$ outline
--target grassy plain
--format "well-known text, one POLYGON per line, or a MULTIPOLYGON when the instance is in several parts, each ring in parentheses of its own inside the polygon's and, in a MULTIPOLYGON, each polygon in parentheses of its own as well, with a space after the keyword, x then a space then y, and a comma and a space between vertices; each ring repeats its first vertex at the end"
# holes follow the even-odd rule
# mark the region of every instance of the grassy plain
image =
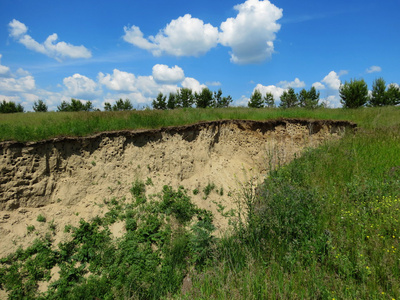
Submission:
POLYGON ((160 298, 177 299, 400 299, 400 109, 396 107, 351 110, 335 109, 304 110, 252 109, 237 108, 214 110, 145 111, 124 113, 36 114, 19 114, 0 117, 1 139, 27 141, 60 135, 84 135, 104 130, 143 128, 188 124, 200 121, 222 119, 242 119, 299 118, 351 120, 359 125, 359 130, 354 134, 306 153, 289 164, 271 172, 254 195, 250 186, 245 186, 238 200, 246 210, 236 212, 244 214, 244 218, 233 218, 232 232, 219 239, 212 236, 212 216, 190 203, 190 194, 182 189, 174 190, 170 187, 160 187, 159 202, 143 198, 144 181, 133 183, 131 192, 136 200, 130 203, 123 199, 109 199, 110 213, 104 217, 82 222, 78 228, 68 228, 71 232, 71 242, 53 246, 50 232, 47 238, 0 261, 0 286, 10 292, 10 298, 67 299, 156 299, 160 298), (45 281, 54 265, 60 266, 60 277, 44 295, 37 292, 37 282, 45 281), (115 243, 110 240, 108 226, 117 221, 125 222, 127 234, 115 243))

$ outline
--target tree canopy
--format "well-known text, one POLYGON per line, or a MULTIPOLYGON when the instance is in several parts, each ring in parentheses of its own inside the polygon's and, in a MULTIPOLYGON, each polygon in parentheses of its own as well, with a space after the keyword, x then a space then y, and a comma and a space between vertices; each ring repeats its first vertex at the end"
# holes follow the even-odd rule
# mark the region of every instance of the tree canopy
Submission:
POLYGON ((128 99, 123 100, 120 98, 121 99, 117 100, 113 106, 108 102, 107 101, 104 105, 104 110, 107 111, 123 111, 132 110, 133 108, 133 106, 130 100, 128 99))
POLYGON ((71 102, 62 101, 62 102, 58 107, 57 105, 57 110, 60 112, 69 112, 88 111, 93 111, 93 105, 91 101, 86 101, 88 102, 84 103, 80 100, 72 98, 71 101, 71 102))
POLYGON ((373 83, 373 87, 368 102, 368 106, 381 106, 396 105, 400 103, 400 88, 394 84, 390 84, 387 88, 386 83, 383 78, 377 78, 373 83))
POLYGON ((14 103, 16 102, 3 100, 4 101, 0 102, 0 113, 12 113, 23 112, 24 110, 24 109, 21 104, 18 104, 14 103))
POLYGON ((252 94, 248 103, 248 107, 253 108, 260 108, 264 107, 264 100, 261 93, 257 88, 252 94))
POLYGON ((285 90, 281 96, 280 98, 281 102, 279 106, 279 107, 284 108, 288 108, 297 107, 299 103, 298 100, 297 96, 293 88, 291 87, 289 87, 287 91, 285 90))
POLYGON ((341 98, 340 102, 341 102, 344 108, 358 108, 363 106, 367 103, 368 99, 368 88, 366 83, 363 78, 362 80, 351 79, 350 82, 346 82, 340 85, 339 92, 341 98))
POLYGON ((35 101, 33 106, 33 110, 36 112, 47 112, 48 110, 48 106, 45 104, 43 100, 37 100, 39 101, 35 101))

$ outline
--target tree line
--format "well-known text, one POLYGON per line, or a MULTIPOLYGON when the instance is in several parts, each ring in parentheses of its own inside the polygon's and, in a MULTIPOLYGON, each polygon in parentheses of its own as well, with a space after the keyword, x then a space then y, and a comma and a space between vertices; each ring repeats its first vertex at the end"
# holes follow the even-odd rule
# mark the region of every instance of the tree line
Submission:
MULTIPOLYGON (((383 106, 391 106, 400 104, 400 87, 394 83, 387 85, 383 78, 377 78, 373 83, 371 92, 369 92, 368 87, 364 79, 352 79, 341 84, 339 89, 340 101, 344 108, 358 108, 364 106, 372 107, 383 106)), ((201 108, 220 108, 229 107, 233 101, 231 96, 222 96, 222 89, 214 92, 207 88, 203 88, 200 93, 194 92, 188 88, 179 88, 176 93, 171 93, 167 96, 160 92, 152 102, 152 108, 161 110, 194 107, 201 108)), ((278 107, 283 108, 301 107, 309 109, 314 109, 320 107, 324 107, 324 103, 320 104, 320 93, 312 86, 309 90, 303 89, 297 94, 290 86, 280 97, 280 103, 278 107)), ((255 90, 252 94, 248 103, 248 107, 255 108, 269 107, 271 108, 276 107, 275 100, 273 94, 268 92, 263 96, 259 90, 255 90)), ((57 107, 57 111, 62 112, 92 111, 99 110, 94 108, 91 101, 82 102, 81 100, 72 98, 70 102, 64 101, 57 107)), ((118 99, 113 106, 107 101, 104 105, 104 111, 122 111, 133 110, 133 105, 129 99, 124 100, 118 99)), ((9 113, 24 112, 23 106, 12 101, 6 102, 4 99, 0 104, 0 113, 9 113)), ((33 108, 34 112, 48 112, 48 107, 43 100, 34 101, 33 108)))
POLYGON ((198 108, 211 108, 209 107, 218 108, 229 107, 233 100, 231 96, 222 97, 222 90, 220 89, 217 91, 212 92, 209 88, 203 88, 200 93, 194 92, 189 88, 179 88, 176 93, 170 93, 168 97, 161 92, 159 92, 157 98, 152 101, 152 107, 155 109, 159 109, 164 110, 169 109, 184 108, 193 107, 194 104, 198 108))
MULTIPOLYGON (((340 101, 344 108, 358 108, 364 106, 371 107, 388 106, 392 106, 400 104, 400 87, 394 84, 386 85, 384 78, 378 78, 373 82, 372 91, 369 92, 368 87, 364 79, 352 79, 341 84, 339 89, 340 101)), ((283 108, 300 107, 312 109, 325 106, 323 104, 319 104, 320 93, 313 87, 309 90, 303 89, 298 93, 296 94, 293 88, 289 87, 280 97, 280 102, 279 107, 283 108)), ((248 103, 248 106, 253 108, 272 107, 276 107, 274 98, 271 92, 267 92, 264 97, 259 90, 255 90, 252 94, 248 103)))
MULTIPOLYGON (((279 107, 282 108, 303 107, 312 109, 317 108, 323 106, 319 102, 320 93, 316 91, 315 87, 313 87, 308 91, 304 89, 296 94, 293 88, 289 87, 287 91, 286 89, 280 97, 280 101, 279 107)), ((269 92, 263 97, 261 92, 259 90, 255 90, 251 96, 248 103, 248 107, 255 108, 270 107, 271 108, 276 107, 274 98, 273 94, 269 92)))

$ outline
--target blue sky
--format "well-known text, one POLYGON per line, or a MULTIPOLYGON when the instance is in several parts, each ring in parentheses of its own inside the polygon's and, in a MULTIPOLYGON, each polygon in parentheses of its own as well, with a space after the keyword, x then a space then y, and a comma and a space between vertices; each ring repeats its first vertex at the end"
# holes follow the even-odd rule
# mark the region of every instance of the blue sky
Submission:
POLYGON ((290 86, 298 90, 314 86, 320 91, 321 99, 333 107, 340 106, 338 91, 340 83, 353 78, 364 78, 370 88, 376 78, 383 77, 387 83, 400 83, 400 32, 400 0, 309 1, 285 0, 261 1, 257 0, 237 1, 192 1, 170 0, 137 1, 133 0, 109 1, 0 0, 0 100, 15 101, 31 111, 34 100, 43 99, 53 111, 64 100, 75 98, 92 101, 95 107, 103 108, 104 103, 129 98, 137 109, 149 105, 160 91, 167 94, 181 87, 188 87, 197 91, 206 86, 212 90, 222 89, 224 95, 231 95, 235 105, 245 105, 254 90, 258 89, 263 93, 272 92, 277 103, 284 89, 290 86))

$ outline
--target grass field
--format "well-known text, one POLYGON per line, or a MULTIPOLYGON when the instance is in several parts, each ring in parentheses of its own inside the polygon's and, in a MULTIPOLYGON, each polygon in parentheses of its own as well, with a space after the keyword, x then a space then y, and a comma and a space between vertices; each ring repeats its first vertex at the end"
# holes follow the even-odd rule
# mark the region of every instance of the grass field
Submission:
POLYGON ((238 108, 211 109, 181 109, 161 111, 150 110, 140 111, 112 112, 62 112, 30 113, 0 114, 0 141, 10 140, 25 141, 41 140, 58 136, 83 136, 104 131, 130 129, 157 128, 171 126, 192 124, 201 121, 208 121, 226 119, 243 119, 262 120, 280 118, 301 118, 347 120, 354 121, 360 126, 366 128, 372 128, 392 125, 397 123, 400 108, 378 108, 351 110, 335 109, 319 109, 315 110, 295 109, 260 109, 238 108))
POLYGON ((241 211, 245 218, 234 218, 232 230, 220 239, 213 237, 212 215, 190 204, 190 194, 182 189, 174 190, 170 187, 160 187, 159 202, 143 198, 144 182, 133 182, 131 192, 136 200, 131 203, 123 199, 111 199, 108 203, 111 212, 103 218, 84 221, 76 228, 71 228, 71 242, 53 246, 50 235, 29 248, 1 260, 0 285, 10 291, 10 298, 69 299, 159 299, 400 299, 400 109, 396 107, 351 110, 335 109, 305 110, 255 109, 233 108, 225 110, 188 110, 157 112, 54 114, 23 114, 0 116, 1 140, 36 140, 58 135, 84 135, 99 131, 133 128, 152 128, 193 123, 198 121, 222 119, 251 119, 258 120, 283 117, 289 118, 337 119, 354 121, 360 126, 356 133, 306 153, 289 164, 271 172, 254 196, 250 188, 243 187, 241 204, 248 209, 241 211), (48 293, 39 295, 36 290, 37 282, 46 280, 50 271, 56 264, 61 268, 60 279, 51 285, 48 293), (110 242, 108 225, 118 220, 124 222, 128 233, 118 242, 110 242), (191 283, 182 287, 183 278, 191 283))

